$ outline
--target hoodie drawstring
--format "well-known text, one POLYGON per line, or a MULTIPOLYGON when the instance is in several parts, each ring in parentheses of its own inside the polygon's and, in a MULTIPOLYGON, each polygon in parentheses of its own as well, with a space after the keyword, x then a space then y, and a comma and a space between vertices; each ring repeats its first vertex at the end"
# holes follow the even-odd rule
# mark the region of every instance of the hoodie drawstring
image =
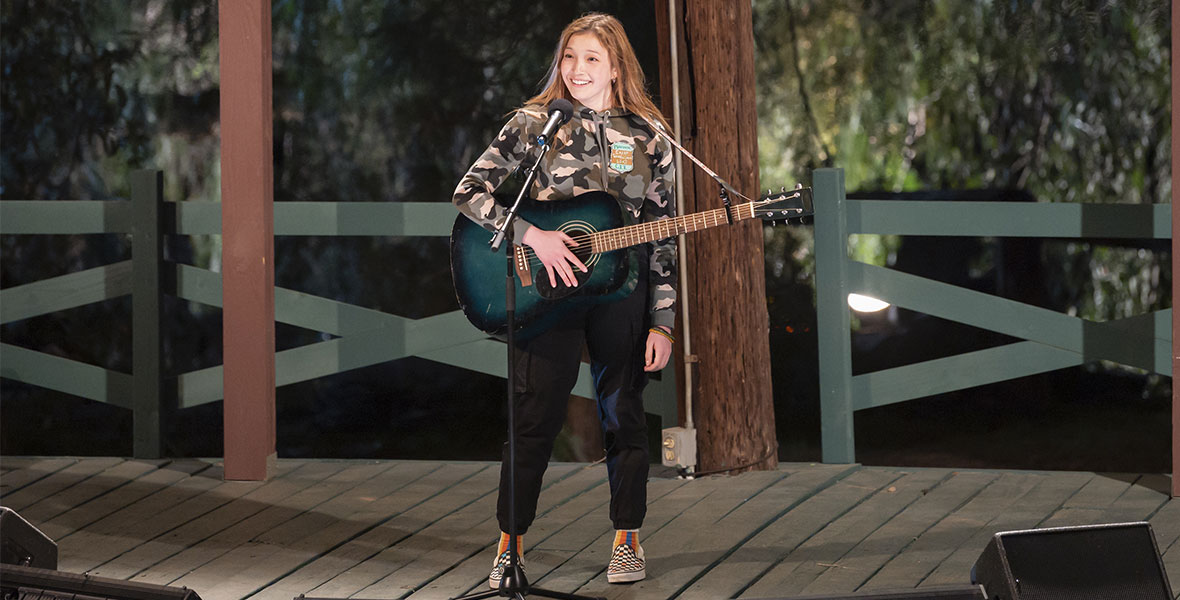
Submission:
POLYGON ((600 148, 600 178, 603 191, 609 191, 607 181, 607 170, 609 158, 606 146, 606 136, 605 125, 609 117, 609 111, 601 115, 596 115, 595 119, 597 126, 598 144, 600 148))

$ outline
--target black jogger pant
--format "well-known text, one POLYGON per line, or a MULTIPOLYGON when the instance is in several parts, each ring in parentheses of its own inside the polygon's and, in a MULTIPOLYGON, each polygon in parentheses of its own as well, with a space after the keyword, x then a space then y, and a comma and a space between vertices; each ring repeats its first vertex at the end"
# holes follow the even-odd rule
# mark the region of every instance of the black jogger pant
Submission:
POLYGON ((647 432, 641 393, 647 382, 644 361, 648 316, 647 277, 642 268, 637 289, 624 299, 577 312, 545 332, 517 346, 515 361, 515 413, 517 433, 516 488, 516 533, 508 530, 508 447, 504 445, 497 515, 502 532, 524 534, 533 522, 543 478, 557 436, 564 424, 570 392, 577 381, 584 343, 589 353, 604 441, 611 495, 610 518, 616 529, 639 529, 646 513, 646 485, 649 470, 647 432))

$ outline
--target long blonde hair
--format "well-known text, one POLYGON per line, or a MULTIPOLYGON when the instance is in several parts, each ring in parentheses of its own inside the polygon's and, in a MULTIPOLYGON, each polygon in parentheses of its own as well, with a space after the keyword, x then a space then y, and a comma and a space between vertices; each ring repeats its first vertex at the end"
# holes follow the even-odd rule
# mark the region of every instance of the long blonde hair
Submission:
POLYGON ((654 120, 668 132, 670 127, 659 109, 646 92, 644 75, 622 25, 614 16, 601 13, 588 13, 570 23, 563 31, 547 74, 545 87, 543 91, 527 101, 521 110, 542 115, 549 103, 558 98, 574 101, 561 78, 561 63, 567 46, 572 36, 584 33, 592 33, 608 52, 611 63, 618 71, 617 79, 612 85, 612 104, 616 107, 627 110, 649 121, 654 120))

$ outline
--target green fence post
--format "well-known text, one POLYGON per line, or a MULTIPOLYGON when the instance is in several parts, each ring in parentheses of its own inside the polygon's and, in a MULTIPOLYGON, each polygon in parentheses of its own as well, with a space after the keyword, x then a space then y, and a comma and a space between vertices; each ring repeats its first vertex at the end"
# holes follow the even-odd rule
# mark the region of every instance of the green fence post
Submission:
POLYGON ((813 172, 815 242, 818 351, 819 357, 822 459, 826 463, 855 463, 855 449, 851 387, 850 317, 847 299, 850 290, 846 271, 848 234, 845 207, 844 172, 840 169, 819 169, 813 172))
POLYGON ((137 458, 160 458, 162 454, 161 421, 162 358, 163 354, 162 331, 163 215, 163 179, 161 171, 141 170, 131 174, 132 235, 132 336, 133 456, 137 458))

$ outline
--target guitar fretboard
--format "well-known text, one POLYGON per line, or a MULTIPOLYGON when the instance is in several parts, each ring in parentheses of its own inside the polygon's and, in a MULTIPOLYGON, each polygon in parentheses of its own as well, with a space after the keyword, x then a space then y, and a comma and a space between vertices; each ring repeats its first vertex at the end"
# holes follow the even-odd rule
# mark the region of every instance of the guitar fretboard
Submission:
MULTIPOLYGON (((638 224, 591 234, 591 247, 593 253, 601 253, 676 236, 680 234, 698 231, 727 223, 725 208, 719 208, 683 216, 638 224)), ((753 202, 732 206, 733 218, 735 222, 753 217, 753 202)))

